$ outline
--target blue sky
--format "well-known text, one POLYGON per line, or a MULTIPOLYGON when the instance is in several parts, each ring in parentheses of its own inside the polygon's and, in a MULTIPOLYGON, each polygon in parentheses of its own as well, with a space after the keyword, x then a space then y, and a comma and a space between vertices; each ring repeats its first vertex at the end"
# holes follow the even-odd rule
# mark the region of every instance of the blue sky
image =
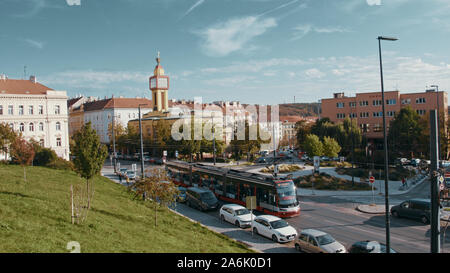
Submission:
POLYGON ((183 0, 0 0, 0 72, 12 78, 22 78, 27 65, 27 75, 36 74, 39 81, 54 89, 67 90, 70 96, 78 94, 100 96, 150 97, 148 78, 154 69, 157 52, 161 52, 162 65, 171 79, 170 98, 187 99, 202 95, 203 101, 238 100, 245 103, 269 104, 291 102, 310 102, 329 97, 335 92, 345 92, 350 95, 356 92, 376 91, 380 90, 377 35, 399 37, 397 42, 382 42, 386 90, 398 89, 402 92, 421 92, 429 85, 438 84, 440 90, 449 90, 450 84, 450 1, 446 0, 183 0))

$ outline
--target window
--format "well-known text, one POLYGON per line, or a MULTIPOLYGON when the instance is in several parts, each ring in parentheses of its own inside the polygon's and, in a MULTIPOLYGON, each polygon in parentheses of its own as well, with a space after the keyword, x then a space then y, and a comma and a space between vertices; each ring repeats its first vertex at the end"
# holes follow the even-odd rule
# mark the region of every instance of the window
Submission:
POLYGON ((45 145, 44 139, 40 139, 39 144, 41 147, 44 147, 44 143, 45 145))
POLYGON ((373 112, 373 117, 382 117, 383 115, 383 113, 381 112, 373 112))
POLYGON ((39 123, 39 131, 44 131, 44 125, 41 121, 41 123, 39 123))
POLYGON ((350 113, 349 116, 351 118, 357 118, 357 114, 355 113, 350 113))
POLYGON ((426 99, 424 98, 416 98, 416 104, 422 104, 426 103, 426 99))
POLYGON ((345 113, 338 113, 337 116, 338 119, 342 119, 345 118, 345 113))
POLYGON ((44 114, 43 111, 44 113, 43 109, 43 105, 39 105, 38 112, 39 115, 43 115, 44 114))
POLYGON ((15 124, 11 123, 9 125, 12 130, 14 130, 14 125, 15 124))
POLYGON ((386 104, 389 105, 395 105, 396 103, 396 99, 388 99, 387 101, 386 99, 386 104))
POLYGON ((409 104, 411 103, 411 99, 402 99, 402 102, 400 102, 404 105, 409 104))
POLYGON ((378 106, 382 105, 382 100, 373 100, 373 106, 378 106))
POLYGON ((59 131, 61 130, 61 123, 60 122, 56 122, 56 130, 59 131))
POLYGON ((360 126, 361 130, 365 133, 370 132, 370 124, 360 124, 360 126))
POLYGON ((3 115, 3 107, 4 106, 0 105, 0 115, 3 115))
POLYGON ((23 115, 24 113, 24 106, 23 105, 19 105, 19 115, 23 115))
POLYGON ((34 111, 34 109, 32 105, 30 105, 28 110, 28 114, 31 115, 33 115, 34 111))
POLYGON ((349 106, 353 108, 356 107, 356 102, 349 102, 349 106))
POLYGON ((55 107, 55 114, 60 114, 60 107, 61 106, 57 105, 55 107))
POLYGON ((359 102, 360 106, 368 106, 368 101, 361 101, 359 102))
POLYGON ((369 112, 360 112, 360 117, 363 118, 368 118, 369 116, 369 112))
POLYGON ((395 111, 388 111, 387 114, 388 117, 394 117, 395 115, 395 111))
POLYGON ((33 132, 34 130, 34 123, 30 123, 29 126, 29 131, 33 132))
POLYGON ((8 108, 8 115, 13 115, 14 113, 14 107, 11 105, 9 105, 8 108))
POLYGON ((416 112, 420 115, 424 115, 426 112, 426 110, 416 110, 416 112))
POLYGON ((344 108, 345 104, 346 103, 341 102, 338 102, 337 104, 336 102, 337 108, 344 108))
POLYGON ((62 145, 61 138, 57 138, 56 141, 56 145, 59 147, 63 146, 62 145))
POLYGON ((19 131, 21 132, 25 132, 24 131, 25 126, 24 123, 20 123, 19 127, 19 131))
POLYGON ((380 124, 374 124, 373 129, 374 132, 381 132, 382 128, 381 128, 380 124))

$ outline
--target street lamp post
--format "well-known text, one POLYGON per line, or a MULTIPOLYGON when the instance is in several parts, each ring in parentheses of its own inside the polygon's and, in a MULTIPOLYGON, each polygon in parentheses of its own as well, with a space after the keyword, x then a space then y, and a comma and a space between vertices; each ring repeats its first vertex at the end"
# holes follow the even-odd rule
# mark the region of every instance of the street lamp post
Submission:
POLYGON ((390 253, 390 225, 389 204, 389 198, 388 194, 389 190, 388 183, 388 160, 387 139, 386 135, 387 127, 386 129, 385 108, 384 89, 383 74, 382 63, 381 44, 381 40, 394 41, 398 40, 397 38, 378 36, 379 52, 380 69, 381 83, 382 101, 383 121, 383 133, 384 145, 385 167, 385 173, 384 177, 385 183, 385 214, 386 236, 386 253, 390 253))
POLYGON ((441 150, 440 152, 441 147, 440 142, 440 129, 439 124, 440 120, 439 103, 439 92, 438 85, 431 85, 432 88, 436 88, 436 92, 437 110, 437 131, 438 145, 439 155, 438 153, 439 158, 438 158, 440 161, 441 150))
POLYGON ((216 157, 215 140, 215 135, 214 118, 214 112, 211 112, 212 129, 213 145, 213 163, 215 167, 216 164, 216 157))
POLYGON ((139 111, 138 113, 139 119, 139 123, 140 141, 140 146, 141 164, 141 176, 143 180, 145 178, 144 165, 143 147, 143 137, 142 133, 141 116, 141 106, 146 105, 148 104, 139 104, 138 107, 139 111))
POLYGON ((113 146, 113 150, 114 166, 114 172, 116 175, 116 167, 117 163, 115 162, 117 162, 116 157, 116 151, 115 147, 116 149, 115 140, 115 130, 114 132, 115 128, 114 129, 115 125, 115 117, 113 112, 112 119, 112 132, 113 146))

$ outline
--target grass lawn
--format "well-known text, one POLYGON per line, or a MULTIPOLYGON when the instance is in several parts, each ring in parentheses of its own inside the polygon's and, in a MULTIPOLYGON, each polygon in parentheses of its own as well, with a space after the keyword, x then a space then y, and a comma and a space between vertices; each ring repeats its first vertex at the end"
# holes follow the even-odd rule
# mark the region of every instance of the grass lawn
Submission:
MULTIPOLYGON (((297 186, 301 188, 308 188, 308 189, 312 188, 314 182, 314 190, 333 190, 337 191, 341 190, 350 191, 362 191, 371 190, 372 186, 367 183, 363 183, 355 181, 354 185, 352 185, 352 181, 346 180, 347 179, 338 178, 331 176, 325 173, 320 173, 320 175, 316 174, 317 175, 309 175, 296 178, 294 181, 297 186)), ((373 189, 376 190, 376 188, 373 189)))
POLYGON ((10 165, 0 165, 0 252, 69 252, 66 248, 68 242, 73 241, 80 242, 81 252, 184 252, 195 253, 218 252, 253 252, 242 244, 234 241, 221 234, 213 232, 203 227, 165 209, 158 209, 158 227, 154 227, 154 210, 140 200, 133 200, 132 195, 125 187, 114 183, 106 178, 98 176, 94 179, 95 194, 87 220, 81 225, 71 225, 70 194, 70 185, 85 185, 85 181, 79 177, 73 172, 57 170, 41 167, 27 167, 27 183, 23 179, 23 167, 10 165))

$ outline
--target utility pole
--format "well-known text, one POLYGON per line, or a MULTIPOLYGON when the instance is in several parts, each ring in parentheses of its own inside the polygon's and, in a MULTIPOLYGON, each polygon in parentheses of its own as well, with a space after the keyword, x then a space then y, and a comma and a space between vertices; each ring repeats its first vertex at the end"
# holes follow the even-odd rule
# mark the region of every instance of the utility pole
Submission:
POLYGON ((211 115, 212 126, 213 146, 213 163, 215 167, 216 164, 216 157, 215 140, 215 135, 214 118, 214 112, 212 112, 211 115))
POLYGON ((431 166, 430 170, 431 176, 430 178, 431 182, 431 217, 430 221, 431 239, 431 253, 440 253, 440 217, 439 194, 439 177, 440 175, 438 171, 439 165, 439 157, 437 120, 438 116, 436 112, 438 110, 430 110, 430 146, 431 166))
POLYGON ((116 149, 115 140, 115 118, 114 113, 113 111, 112 120, 112 133, 113 145, 113 149, 114 165, 114 173, 116 173, 116 164, 117 166, 116 159, 116 151, 115 147, 116 149))
POLYGON ((139 104, 138 107, 139 113, 138 111, 139 119, 139 123, 140 141, 140 147, 141 165, 141 176, 143 180, 145 178, 144 165, 143 147, 143 137, 142 132, 141 115, 141 105, 148 105, 146 104, 139 104))
POLYGON ((439 89, 438 85, 431 85, 432 88, 436 88, 436 92, 437 110, 437 126, 438 130, 437 132, 438 144, 438 148, 439 152, 438 159, 440 160, 441 151, 440 134, 440 125, 439 127, 440 119, 439 102, 439 89))

